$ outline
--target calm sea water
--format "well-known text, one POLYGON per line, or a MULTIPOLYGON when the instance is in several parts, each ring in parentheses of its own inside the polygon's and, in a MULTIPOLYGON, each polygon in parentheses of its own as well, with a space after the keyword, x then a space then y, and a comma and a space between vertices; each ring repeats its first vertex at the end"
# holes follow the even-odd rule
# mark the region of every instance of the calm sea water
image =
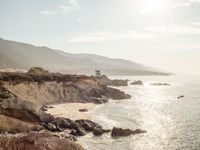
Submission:
POLYGON ((86 145, 86 149, 91 150, 200 150, 200 75, 176 75, 172 76, 154 76, 112 77, 113 78, 117 78, 133 80, 143 80, 145 86, 135 86, 131 85, 127 87, 120 87, 118 88, 133 96, 130 100, 113 101, 113 100, 106 104, 100 105, 91 112, 94 121, 98 122, 106 128, 112 128, 113 126, 125 128, 135 129, 139 128, 147 131, 147 133, 123 138, 114 139, 110 137, 110 134, 106 134, 100 137, 95 137, 91 134, 79 139, 86 145), (164 82, 172 84, 172 86, 152 86, 148 84, 151 82, 164 82), (181 99, 176 98, 181 95, 185 95, 185 98, 181 99))

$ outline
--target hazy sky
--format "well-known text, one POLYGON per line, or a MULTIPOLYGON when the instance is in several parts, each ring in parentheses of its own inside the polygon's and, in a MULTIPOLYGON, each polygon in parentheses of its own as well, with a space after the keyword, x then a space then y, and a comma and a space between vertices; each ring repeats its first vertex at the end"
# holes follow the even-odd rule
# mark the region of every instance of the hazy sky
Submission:
POLYGON ((0 37, 7 39, 26 42, 40 46, 43 45, 73 53, 93 53, 116 58, 124 58, 155 67, 174 72, 200 72, 200 0, 0 0, 0 37))

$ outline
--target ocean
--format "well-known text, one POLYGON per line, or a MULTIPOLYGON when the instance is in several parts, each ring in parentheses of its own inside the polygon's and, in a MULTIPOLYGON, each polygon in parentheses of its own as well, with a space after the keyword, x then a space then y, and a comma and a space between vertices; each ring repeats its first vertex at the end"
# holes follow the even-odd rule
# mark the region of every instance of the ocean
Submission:
POLYGON ((120 138, 112 139, 109 133, 99 137, 95 137, 91 133, 78 139, 84 145, 87 150, 200 150, 200 75, 174 75, 170 76, 140 76, 112 77, 110 78, 127 79, 131 81, 136 80, 141 80, 144 82, 144 86, 134 85, 130 85, 126 87, 117 87, 121 90, 131 95, 133 98, 126 100, 110 100, 108 103, 100 105, 90 112, 94 121, 97 122, 105 128, 119 127, 132 129, 134 130, 139 128, 147 131, 147 133, 120 138), (155 82, 169 83, 172 86, 153 86, 148 83, 154 83, 155 82), (176 98, 181 95, 185 97, 181 99, 176 98))

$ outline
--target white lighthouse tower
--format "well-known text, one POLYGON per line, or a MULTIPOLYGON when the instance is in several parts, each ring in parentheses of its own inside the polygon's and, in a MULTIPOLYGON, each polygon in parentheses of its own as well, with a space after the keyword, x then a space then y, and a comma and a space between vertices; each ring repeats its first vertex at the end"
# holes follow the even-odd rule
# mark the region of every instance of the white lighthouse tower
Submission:
POLYGON ((101 71, 97 69, 95 71, 95 77, 101 77, 101 71))

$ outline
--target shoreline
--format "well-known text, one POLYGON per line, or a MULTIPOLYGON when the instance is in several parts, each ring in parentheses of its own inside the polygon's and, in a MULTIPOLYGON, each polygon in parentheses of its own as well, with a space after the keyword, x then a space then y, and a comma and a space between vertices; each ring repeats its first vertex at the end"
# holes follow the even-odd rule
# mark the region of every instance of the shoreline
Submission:
POLYGON ((48 108, 47 113, 48 113, 54 116, 55 117, 63 117, 68 118, 74 120, 85 119, 92 120, 92 117, 90 113, 89 112, 96 108, 98 105, 99 104, 89 103, 64 103, 62 104, 58 104, 50 105, 54 108, 48 108), (83 112, 79 111, 81 109, 85 109, 89 110, 87 112, 83 112))
MULTIPOLYGON (((11 143, 11 145, 23 147, 28 146, 32 147, 34 146, 41 147, 48 143, 49 138, 56 143, 51 142, 52 146, 51 147, 56 145, 60 146, 60 150, 67 146, 73 149, 81 150, 85 147, 85 143, 80 144, 77 142, 77 138, 91 133, 95 136, 99 136, 103 134, 111 132, 111 130, 103 128, 100 124, 93 122, 92 110, 97 107, 97 105, 105 103, 111 99, 116 100, 129 99, 131 96, 122 91, 108 86, 127 86, 127 80, 112 80, 103 75, 102 78, 96 78, 83 75, 74 75, 54 73, 16 73, 0 72, 0 109, 1 115, 8 116, 16 119, 16 123, 12 124, 8 129, 1 125, 1 128, 4 128, 3 133, 6 133, 7 143, 0 143, 0 148, 6 149, 11 143), (40 144, 30 142, 33 136, 37 137, 38 142, 39 140, 46 139, 40 144), (23 124, 28 130, 22 134, 20 124, 23 124), (30 127, 23 122, 29 122, 35 126, 30 127), (23 143, 16 143, 15 140, 23 140, 23 143), (8 136, 7 131, 12 132, 12 136, 8 136), (15 137, 15 135, 20 135, 19 137, 15 137), (15 127, 19 125, 19 129, 15 127)), ((5 118, 6 123, 10 121, 5 118)), ((3 134, 0 140, 4 138, 3 134)))

